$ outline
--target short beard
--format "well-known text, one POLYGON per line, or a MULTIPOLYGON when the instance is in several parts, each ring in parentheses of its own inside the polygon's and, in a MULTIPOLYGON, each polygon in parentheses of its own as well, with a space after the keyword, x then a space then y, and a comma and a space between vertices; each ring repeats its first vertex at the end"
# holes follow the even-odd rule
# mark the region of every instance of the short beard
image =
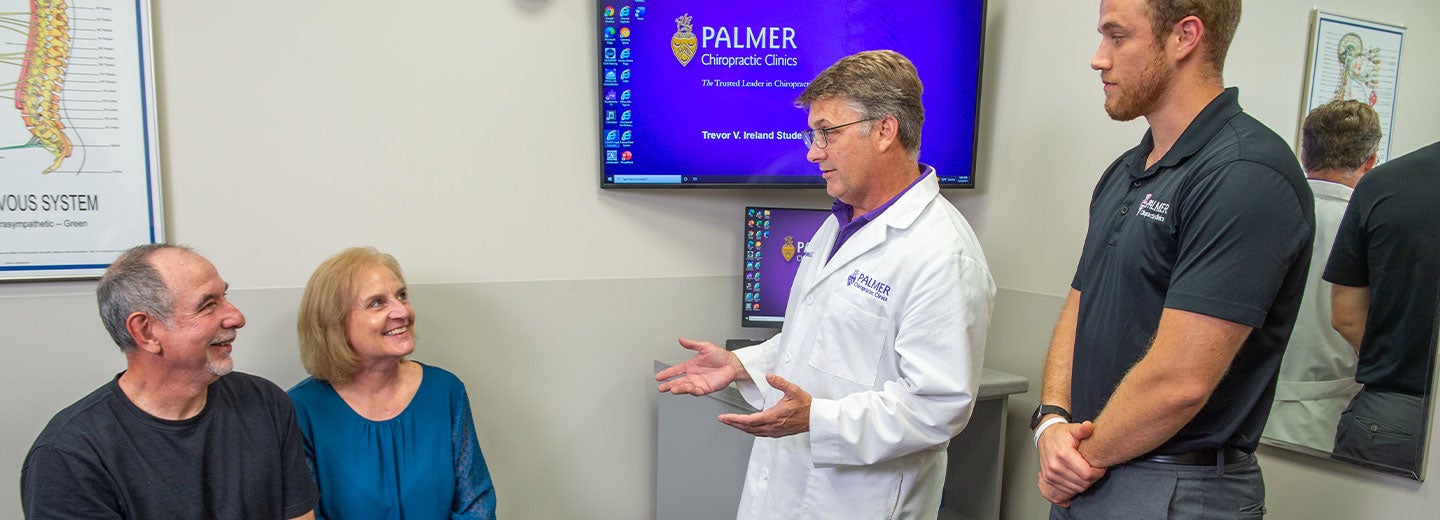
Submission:
POLYGON ((207 355, 206 370, 217 377, 222 377, 233 371, 234 365, 233 358, 227 355, 222 358, 212 355, 207 355))
POLYGON ((1146 67, 1120 95, 1107 99, 1104 107, 1109 117, 1117 121, 1130 121, 1150 113, 1159 105, 1161 99, 1168 90, 1174 75, 1174 69, 1165 62, 1165 54, 1162 49, 1156 53, 1146 67))

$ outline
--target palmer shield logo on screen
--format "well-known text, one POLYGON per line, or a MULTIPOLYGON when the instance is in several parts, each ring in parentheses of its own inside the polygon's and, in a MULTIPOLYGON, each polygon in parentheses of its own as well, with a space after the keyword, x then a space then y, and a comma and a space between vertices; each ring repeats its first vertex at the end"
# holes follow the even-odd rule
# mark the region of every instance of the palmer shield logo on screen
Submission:
POLYGON ((698 40, 692 30, 692 17, 687 13, 675 19, 677 26, 677 32, 671 37, 671 51, 682 66, 687 66, 694 56, 698 45, 698 40))

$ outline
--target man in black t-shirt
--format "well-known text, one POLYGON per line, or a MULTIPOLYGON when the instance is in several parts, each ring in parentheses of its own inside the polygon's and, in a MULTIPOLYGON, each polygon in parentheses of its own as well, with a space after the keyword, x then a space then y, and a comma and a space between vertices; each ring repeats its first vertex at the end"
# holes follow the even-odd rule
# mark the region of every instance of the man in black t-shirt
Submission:
POLYGON ((1090 65, 1101 72, 1108 115, 1120 121, 1144 116, 1150 127, 1141 142, 1110 165, 1092 195, 1088 230, 1077 270, 1047 355, 1039 407, 1031 420, 1039 450, 1041 495, 1053 503, 1051 518, 1164 518, 1233 519, 1264 514, 1264 485, 1254 453, 1270 407, 1279 365, 1296 316, 1308 265, 1314 223, 1312 194, 1287 143, 1240 109, 1237 89, 1224 89, 1221 74, 1226 51, 1239 21, 1240 1, 1102 0, 1098 30, 1103 38, 1090 65))
POLYGON ((1359 353, 1356 380, 1364 386, 1343 413, 1336 434, 1335 458, 1417 471, 1422 455, 1426 396, 1429 392, 1435 345, 1437 294, 1440 289, 1440 243, 1435 237, 1440 221, 1440 141, 1375 168, 1357 185, 1340 227, 1322 278, 1332 283, 1332 324, 1359 353))
POLYGON ((312 518, 317 496, 303 456, 303 444, 292 405, 282 390, 267 380, 233 371, 230 350, 245 316, 226 299, 227 285, 211 263, 188 249, 166 244, 137 246, 118 257, 99 282, 97 294, 102 322, 127 358, 127 369, 113 380, 56 415, 38 437, 21 470, 21 496, 24 513, 29 519, 250 519, 312 518))

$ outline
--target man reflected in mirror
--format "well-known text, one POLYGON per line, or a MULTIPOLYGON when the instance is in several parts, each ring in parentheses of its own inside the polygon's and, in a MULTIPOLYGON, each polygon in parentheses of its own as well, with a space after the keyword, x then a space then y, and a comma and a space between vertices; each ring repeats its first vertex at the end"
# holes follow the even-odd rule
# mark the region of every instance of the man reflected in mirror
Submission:
POLYGON ((1316 224, 1311 255, 1311 265, 1295 326, 1282 362, 1270 416, 1264 431, 1265 437, 1327 452, 1333 449, 1335 432, 1340 416, 1361 386, 1355 382, 1357 355, 1345 338, 1331 327, 1331 284, 1322 280, 1323 267, 1330 254, 1335 235, 1356 183, 1375 165, 1381 132, 1378 115, 1368 104, 1352 100, 1336 100, 1311 110, 1303 122, 1300 159, 1314 198, 1316 224))
POLYGON ((1437 292, 1440 287, 1440 242, 1434 238, 1440 222, 1440 141, 1375 168, 1357 185, 1342 220, 1322 278, 1332 284, 1333 325, 1358 352, 1356 381, 1364 386, 1342 414, 1336 433, 1334 455, 1337 459, 1401 469, 1417 477, 1423 451, 1426 401, 1433 363, 1437 292))

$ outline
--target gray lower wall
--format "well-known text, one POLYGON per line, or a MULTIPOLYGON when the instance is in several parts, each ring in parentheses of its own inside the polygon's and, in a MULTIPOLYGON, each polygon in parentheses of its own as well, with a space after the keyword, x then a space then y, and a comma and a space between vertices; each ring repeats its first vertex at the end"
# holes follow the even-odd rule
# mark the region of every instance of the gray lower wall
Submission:
MULTIPOLYGON (((416 359, 448 368, 465 380, 472 397, 479 436, 498 487, 501 517, 539 520, 589 518, 654 518, 656 395, 651 379, 653 359, 672 361, 686 357, 674 340, 681 335, 711 340, 764 335, 738 327, 736 276, 521 282, 421 284, 412 287, 419 339, 416 359)), ((0 408, 0 489, 17 490, 19 469, 26 451, 50 416, 123 370, 124 362, 97 320, 89 282, 73 282, 26 290, 10 289, 0 302, 11 357, 0 368, 6 398, 0 408)), ((1026 419, 1037 400, 1044 351, 1062 298, 1002 289, 998 293, 986 366, 1030 378, 1031 392, 1012 396, 1009 405, 1002 516, 1015 519, 1045 518, 1048 507, 1034 489, 1036 463, 1026 419)), ((1264 447, 1260 454, 1269 490, 1270 518, 1394 518, 1439 503, 1434 486, 1406 481, 1264 447)), ((231 296, 249 320, 236 345, 237 369, 265 376, 286 388, 304 377, 296 352, 293 328, 300 288, 232 289, 231 296)), ((0 517, 19 516, 18 492, 0 493, 0 517)))

